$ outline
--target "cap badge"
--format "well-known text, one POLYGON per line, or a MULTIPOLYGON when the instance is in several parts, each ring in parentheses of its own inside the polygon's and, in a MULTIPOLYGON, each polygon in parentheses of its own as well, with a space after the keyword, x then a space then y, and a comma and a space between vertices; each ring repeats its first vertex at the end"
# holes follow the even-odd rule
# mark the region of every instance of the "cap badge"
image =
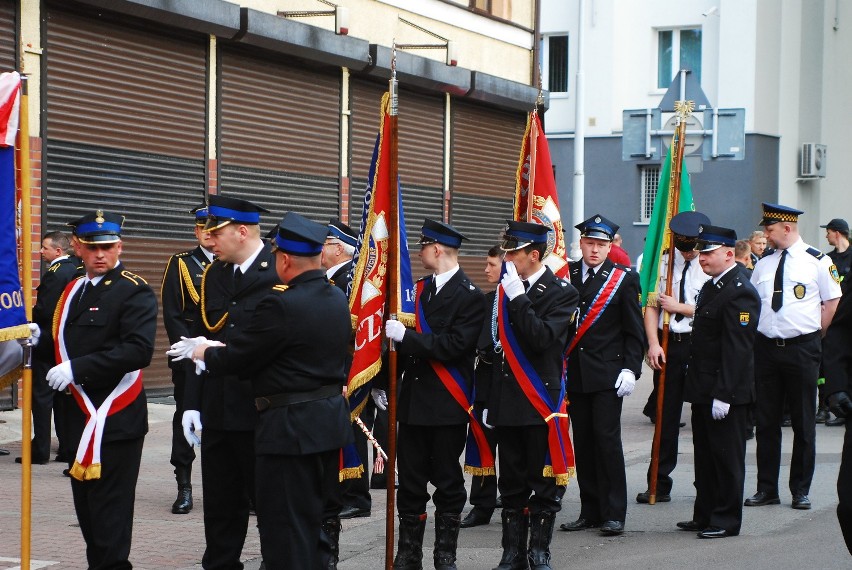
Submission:
POLYGON ((103 212, 102 210, 98 210, 96 211, 96 215, 95 222, 98 224, 103 224, 105 220, 103 216, 103 212))
POLYGON ((596 216, 594 220, 596 224, 597 223, 601 223, 602 219, 600 216, 596 216))
POLYGON ((699 225, 698 227, 699 233, 703 233, 704 232, 704 228, 703 225, 699 225))

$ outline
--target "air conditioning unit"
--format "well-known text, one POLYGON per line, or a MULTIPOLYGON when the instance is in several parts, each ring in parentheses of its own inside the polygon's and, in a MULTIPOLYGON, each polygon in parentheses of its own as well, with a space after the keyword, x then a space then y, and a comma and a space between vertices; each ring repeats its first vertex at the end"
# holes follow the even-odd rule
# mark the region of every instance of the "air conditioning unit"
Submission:
POLYGON ((803 178, 824 178, 826 174, 827 145, 812 143, 804 143, 801 150, 800 175, 803 178))

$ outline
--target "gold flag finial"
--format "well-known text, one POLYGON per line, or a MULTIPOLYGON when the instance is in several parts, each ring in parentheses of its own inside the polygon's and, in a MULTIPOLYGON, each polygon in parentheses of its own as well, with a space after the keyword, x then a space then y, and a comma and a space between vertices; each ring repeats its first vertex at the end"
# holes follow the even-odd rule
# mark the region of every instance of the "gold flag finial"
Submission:
POLYGON ((692 114, 695 104, 692 100, 685 101, 675 101, 675 111, 678 116, 682 118, 685 118, 692 114))

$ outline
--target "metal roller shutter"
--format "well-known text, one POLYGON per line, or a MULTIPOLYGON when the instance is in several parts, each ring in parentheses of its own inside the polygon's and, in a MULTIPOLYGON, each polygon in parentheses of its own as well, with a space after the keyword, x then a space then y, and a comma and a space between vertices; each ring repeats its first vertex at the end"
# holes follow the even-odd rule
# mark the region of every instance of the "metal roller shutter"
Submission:
MULTIPOLYGON (((443 156, 444 134, 444 103, 442 98, 424 95, 401 89, 399 95, 399 172, 403 193, 403 201, 413 273, 417 275, 423 272, 417 257, 419 232, 424 217, 443 220, 443 156)), ((373 82, 358 78, 351 81, 351 185, 350 218, 356 231, 360 220, 370 163, 379 126, 381 97, 387 90, 387 84, 373 82)))
POLYGON ((0 0, 0 73, 16 70, 18 68, 16 54, 17 39, 16 20, 16 3, 11 0, 0 0))
MULTIPOLYGON (((142 276, 158 294, 167 256, 193 245, 192 220, 187 211, 204 199, 206 184, 206 69, 207 43, 205 37, 186 37, 166 29, 151 32, 149 26, 112 18, 109 14, 92 12, 76 13, 49 8, 47 12, 46 39, 47 68, 45 76, 47 107, 44 153, 44 229, 64 229, 67 221, 98 208, 126 215, 122 260, 130 270, 142 276)), ((170 378, 163 352, 169 343, 161 324, 152 365, 145 372, 147 390, 169 388, 170 378)))
POLYGON ((267 208, 273 213, 263 216, 262 230, 266 231, 279 221, 285 211, 292 210, 323 223, 339 214, 339 147, 340 71, 317 72, 263 58, 252 52, 229 46, 221 50, 220 77, 221 81, 220 192, 224 195, 237 195, 267 208))

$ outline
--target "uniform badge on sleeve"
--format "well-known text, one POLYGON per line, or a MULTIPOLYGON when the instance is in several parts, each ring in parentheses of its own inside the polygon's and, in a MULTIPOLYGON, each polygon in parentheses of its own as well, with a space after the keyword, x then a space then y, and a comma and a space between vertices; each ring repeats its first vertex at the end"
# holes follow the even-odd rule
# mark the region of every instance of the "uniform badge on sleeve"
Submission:
POLYGON ((740 318, 740 325, 744 327, 749 325, 750 319, 750 314, 747 312, 740 312, 739 316, 740 318))
POLYGON ((829 269, 830 274, 834 281, 839 284, 841 282, 841 278, 837 269, 836 265, 832 264, 829 269))
POLYGON ((793 289, 794 296, 798 299, 803 299, 805 295, 806 291, 806 289, 805 285, 804 285, 800 283, 800 284, 795 285, 793 289))

